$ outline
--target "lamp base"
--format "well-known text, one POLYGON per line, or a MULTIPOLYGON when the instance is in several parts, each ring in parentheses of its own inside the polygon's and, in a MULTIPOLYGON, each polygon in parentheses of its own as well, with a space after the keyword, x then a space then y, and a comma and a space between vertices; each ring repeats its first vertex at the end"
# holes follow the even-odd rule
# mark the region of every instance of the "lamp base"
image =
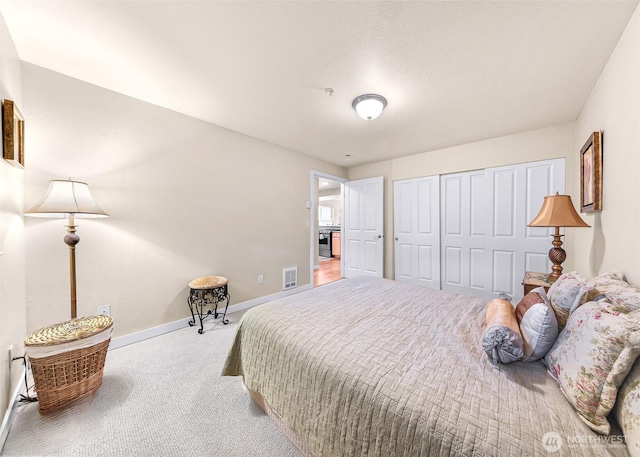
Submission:
POLYGON ((552 268, 552 272, 548 275, 548 279, 554 281, 560 277, 563 271, 562 264, 566 259, 566 251, 561 247, 563 243, 561 237, 564 236, 559 234, 559 227, 557 227, 554 235, 552 243, 554 247, 549 251, 549 258, 553 265, 552 268))

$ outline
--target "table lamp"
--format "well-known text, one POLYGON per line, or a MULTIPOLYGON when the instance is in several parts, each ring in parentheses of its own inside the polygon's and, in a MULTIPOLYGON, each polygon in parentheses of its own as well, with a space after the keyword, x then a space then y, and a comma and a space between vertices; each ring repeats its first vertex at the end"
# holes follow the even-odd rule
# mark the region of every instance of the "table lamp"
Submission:
POLYGON ((566 258, 566 253, 562 246, 562 236, 559 231, 560 227, 590 227, 581 218, 575 210, 569 195, 560 195, 556 191, 555 195, 544 197, 543 204, 538 214, 528 225, 530 227, 555 227, 555 231, 552 243, 553 247, 549 252, 549 258, 553 264, 552 271, 547 277, 552 281, 558 278, 562 273, 562 264, 566 258))
POLYGON ((43 200, 24 214, 27 216, 57 218, 68 218, 67 234, 64 238, 64 242, 69 246, 71 301, 71 318, 77 318, 76 290, 75 245, 79 243, 80 239, 76 232, 75 218, 97 218, 108 217, 107 213, 95 202, 86 183, 69 180, 51 180, 49 188, 43 200))

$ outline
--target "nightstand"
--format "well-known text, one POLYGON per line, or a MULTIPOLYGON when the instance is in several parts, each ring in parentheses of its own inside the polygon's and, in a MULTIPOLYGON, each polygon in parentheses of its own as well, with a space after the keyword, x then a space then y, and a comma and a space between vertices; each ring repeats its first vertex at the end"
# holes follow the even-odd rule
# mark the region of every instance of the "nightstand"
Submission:
POLYGON ((546 293, 555 281, 555 279, 548 279, 548 273, 526 272, 522 283, 524 287, 524 295, 536 288, 542 286, 545 288, 546 293))

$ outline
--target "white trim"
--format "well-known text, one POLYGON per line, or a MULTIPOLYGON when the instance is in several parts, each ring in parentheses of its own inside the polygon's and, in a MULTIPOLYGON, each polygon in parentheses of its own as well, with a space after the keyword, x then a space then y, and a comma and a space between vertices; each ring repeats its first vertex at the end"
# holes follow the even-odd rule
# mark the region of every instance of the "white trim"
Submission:
MULTIPOLYGON (((184 328, 189 326, 190 317, 182 319, 119 337, 113 338, 110 343, 109 350, 115 349, 167 333, 184 328)), ((243 310, 265 303, 269 301, 302 292, 306 290, 312 289, 312 285, 305 285, 291 290, 278 292, 273 294, 260 297, 230 306, 227 314, 231 314, 243 310)))
POLYGON ((9 401, 9 406, 6 411, 4 417, 2 424, 0 427, 0 452, 1 452, 8 436, 11 426, 13 423, 18 404, 18 398, 22 388, 22 384, 25 374, 26 367, 23 365, 19 378, 20 380, 17 384, 14 392, 9 401))
POLYGON ((183 319, 164 324, 137 332, 118 337, 112 339, 109 346, 109 350, 115 349, 135 343, 183 328, 188 326, 188 323, 192 318, 183 318, 183 319))

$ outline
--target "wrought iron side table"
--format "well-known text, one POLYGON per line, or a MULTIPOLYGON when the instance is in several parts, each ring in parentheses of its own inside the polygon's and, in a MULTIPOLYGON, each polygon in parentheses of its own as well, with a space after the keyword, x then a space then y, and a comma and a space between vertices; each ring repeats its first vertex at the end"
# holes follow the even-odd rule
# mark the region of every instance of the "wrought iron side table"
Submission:
POLYGON ((203 333, 203 320, 212 314, 216 320, 222 314, 222 323, 226 325, 229 321, 226 317, 226 315, 230 300, 230 296, 228 292, 228 278, 220 276, 206 276, 194 280, 189 283, 190 293, 187 301, 192 315, 192 319, 189 322, 190 327, 196 324, 196 315, 198 316, 200 323, 199 335, 203 333), (223 313, 218 313, 218 304, 226 299, 226 305, 223 313), (205 310, 207 306, 212 306, 212 309, 205 310))

